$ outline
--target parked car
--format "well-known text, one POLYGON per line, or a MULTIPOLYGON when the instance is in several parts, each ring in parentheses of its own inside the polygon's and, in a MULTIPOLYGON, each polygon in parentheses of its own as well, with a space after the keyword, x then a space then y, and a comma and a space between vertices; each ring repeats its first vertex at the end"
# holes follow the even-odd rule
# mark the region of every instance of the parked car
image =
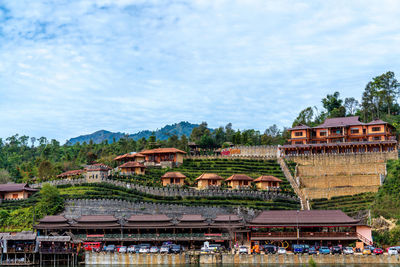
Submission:
POLYGON ((300 244, 296 244, 294 245, 293 246, 293 253, 295 254, 299 254, 308 253, 309 247, 308 245, 300 244))
POLYGON ((225 248, 220 244, 209 244, 209 251, 214 252, 220 252, 225 250, 225 248))
POLYGON ((372 254, 371 249, 366 247, 366 248, 363 249, 362 254, 365 255, 371 255, 372 254))
POLYGON ((105 251, 108 252, 114 252, 116 249, 115 245, 109 245, 107 246, 105 251))
POLYGON ((135 248, 136 249, 135 245, 131 245, 127 248, 127 252, 130 253, 135 253, 136 252, 135 248))
POLYGON ((239 246, 239 254, 248 254, 248 247, 244 246, 239 246))
POLYGON ((162 245, 160 248, 160 253, 170 253, 170 245, 162 245))
POLYGON ((384 251, 382 251, 384 250, 380 248, 376 248, 373 250, 373 254, 378 255, 382 255, 384 251))
POLYGON ((331 250, 332 255, 337 254, 342 254, 342 250, 341 247, 337 246, 333 246, 331 250))
POLYGON ((388 255, 398 255, 398 251, 396 247, 389 247, 388 250, 388 255))
POLYGON ((151 248, 150 244, 141 244, 140 246, 139 253, 149 253, 150 251, 150 246, 151 248))
POLYGON ((101 242, 84 242, 83 245, 84 250, 87 251, 97 251, 97 252, 101 250, 101 242))
POLYGON ((264 245, 263 248, 265 252, 265 254, 275 254, 277 251, 277 247, 273 245, 264 245))
POLYGON ((348 255, 354 254, 354 251, 352 247, 345 247, 343 250, 343 254, 348 255))
POLYGON ((309 255, 316 254, 318 253, 317 249, 313 246, 309 248, 308 253, 309 255))
POLYGON ((135 251, 133 252, 137 253, 140 253, 140 246, 139 245, 135 245, 135 251))
POLYGON ((172 245, 171 248, 171 252, 176 254, 181 252, 181 250, 182 250, 180 245, 172 245))
POLYGON ((120 253, 126 253, 127 251, 127 247, 125 246, 119 246, 118 250, 116 250, 120 253))
POLYGON ((325 246, 321 246, 319 249, 319 254, 326 254, 324 255, 330 254, 331 251, 330 251, 329 247, 325 246))
POLYGON ((160 250, 159 249, 157 246, 152 246, 150 249, 150 253, 159 253, 160 250))
POLYGON ((287 252, 285 248, 281 247, 279 247, 277 251, 278 254, 286 254, 287 252))

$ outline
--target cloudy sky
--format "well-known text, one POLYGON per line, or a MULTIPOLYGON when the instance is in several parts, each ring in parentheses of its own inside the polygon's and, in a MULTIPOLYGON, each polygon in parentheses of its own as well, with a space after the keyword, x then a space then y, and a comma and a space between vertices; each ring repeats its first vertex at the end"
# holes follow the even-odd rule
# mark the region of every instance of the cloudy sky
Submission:
POLYGON ((300 110, 311 105, 319 105, 320 98, 337 89, 343 97, 352 96, 359 98, 367 82, 373 77, 390 70, 398 74, 400 65, 400 1, 328 1, 276 1, 258 0, 224 1, 213 0, 205 1, 183 0, 173 1, 129 0, 46 1, 0 0, 0 137, 6 137, 16 133, 39 137, 56 138, 62 142, 69 138, 103 129, 133 133, 143 129, 157 129, 165 125, 181 121, 199 122, 207 121, 212 128, 232 122, 235 129, 255 128, 262 131, 270 125, 289 126, 300 110))

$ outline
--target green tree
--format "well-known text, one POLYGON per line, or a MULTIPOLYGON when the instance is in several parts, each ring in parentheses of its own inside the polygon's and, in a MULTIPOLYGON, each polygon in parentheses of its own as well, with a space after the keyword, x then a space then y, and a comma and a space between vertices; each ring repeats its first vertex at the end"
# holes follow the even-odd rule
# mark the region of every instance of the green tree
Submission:
POLYGON ((346 115, 350 116, 354 116, 358 110, 359 104, 359 102, 353 97, 348 97, 350 98, 345 98, 344 105, 344 106, 346 110, 346 115))
POLYGON ((46 180, 54 175, 53 168, 53 166, 51 162, 47 160, 43 160, 40 164, 38 170, 38 175, 42 180, 46 180))
POLYGON ((40 191, 40 195, 38 203, 37 203, 35 211, 38 216, 41 217, 45 215, 54 215, 58 213, 63 211, 64 207, 64 200, 61 196, 58 189, 55 187, 47 183, 45 183, 40 191))
POLYGON ((344 117, 346 112, 346 108, 342 105, 344 100, 340 99, 340 93, 336 91, 332 94, 328 94, 324 99, 323 97, 322 102, 323 106, 326 110, 329 118, 336 117, 344 117))
POLYGON ((307 107, 307 108, 301 111, 298 116, 295 120, 292 125, 292 127, 294 127, 300 124, 304 124, 310 126, 313 124, 314 116, 314 111, 312 107, 307 107))

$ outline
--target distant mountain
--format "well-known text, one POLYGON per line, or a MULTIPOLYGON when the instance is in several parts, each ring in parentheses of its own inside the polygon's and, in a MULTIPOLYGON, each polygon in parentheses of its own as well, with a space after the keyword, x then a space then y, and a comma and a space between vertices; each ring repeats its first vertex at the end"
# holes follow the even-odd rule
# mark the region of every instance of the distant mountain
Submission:
MULTIPOLYGON (((169 136, 175 135, 179 136, 185 135, 189 137, 193 129, 194 128, 199 126, 198 124, 194 124, 187 122, 182 122, 164 126, 163 128, 153 131, 147 130, 141 131, 137 133, 132 134, 128 134, 129 138, 136 140, 138 140, 144 137, 146 139, 151 136, 154 132, 157 140, 165 140, 169 138, 169 136)), ((72 145, 78 142, 82 143, 84 142, 89 143, 91 139, 95 143, 100 143, 106 140, 110 143, 112 143, 114 139, 117 141, 121 138, 127 135, 127 134, 119 132, 116 133, 104 130, 100 130, 91 134, 83 135, 69 139, 66 144, 72 145)))

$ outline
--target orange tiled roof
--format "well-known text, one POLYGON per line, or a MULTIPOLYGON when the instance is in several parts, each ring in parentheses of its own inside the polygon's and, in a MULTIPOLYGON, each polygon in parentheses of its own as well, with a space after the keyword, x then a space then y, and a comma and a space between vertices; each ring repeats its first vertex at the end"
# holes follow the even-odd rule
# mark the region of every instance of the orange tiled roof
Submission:
POLYGON ((242 174, 235 174, 226 179, 226 181, 252 181, 254 180, 250 177, 246 175, 242 174))
POLYGON ((186 152, 175 148, 155 148, 157 149, 145 150, 140 152, 140 154, 147 155, 153 154, 166 153, 179 153, 186 154, 186 152))
POLYGON ((196 180, 222 180, 224 179, 220 176, 216 174, 212 173, 203 173, 203 174, 196 178, 196 180))
POLYGON ((127 154, 120 155, 114 158, 114 160, 118 160, 126 158, 131 159, 133 159, 137 157, 144 157, 142 158, 146 157, 142 154, 140 153, 125 153, 127 154))
POLYGON ((128 161, 130 162, 127 162, 117 167, 120 168, 136 168, 138 167, 143 168, 147 168, 144 165, 138 162, 132 161, 128 161))
POLYGON ((254 180, 254 182, 269 182, 267 181, 274 182, 282 182, 282 180, 273 176, 268 176, 264 175, 262 176, 261 176, 254 180))
POLYGON ((161 175, 161 178, 186 178, 186 176, 179 172, 169 172, 165 173, 162 177, 161 175))

